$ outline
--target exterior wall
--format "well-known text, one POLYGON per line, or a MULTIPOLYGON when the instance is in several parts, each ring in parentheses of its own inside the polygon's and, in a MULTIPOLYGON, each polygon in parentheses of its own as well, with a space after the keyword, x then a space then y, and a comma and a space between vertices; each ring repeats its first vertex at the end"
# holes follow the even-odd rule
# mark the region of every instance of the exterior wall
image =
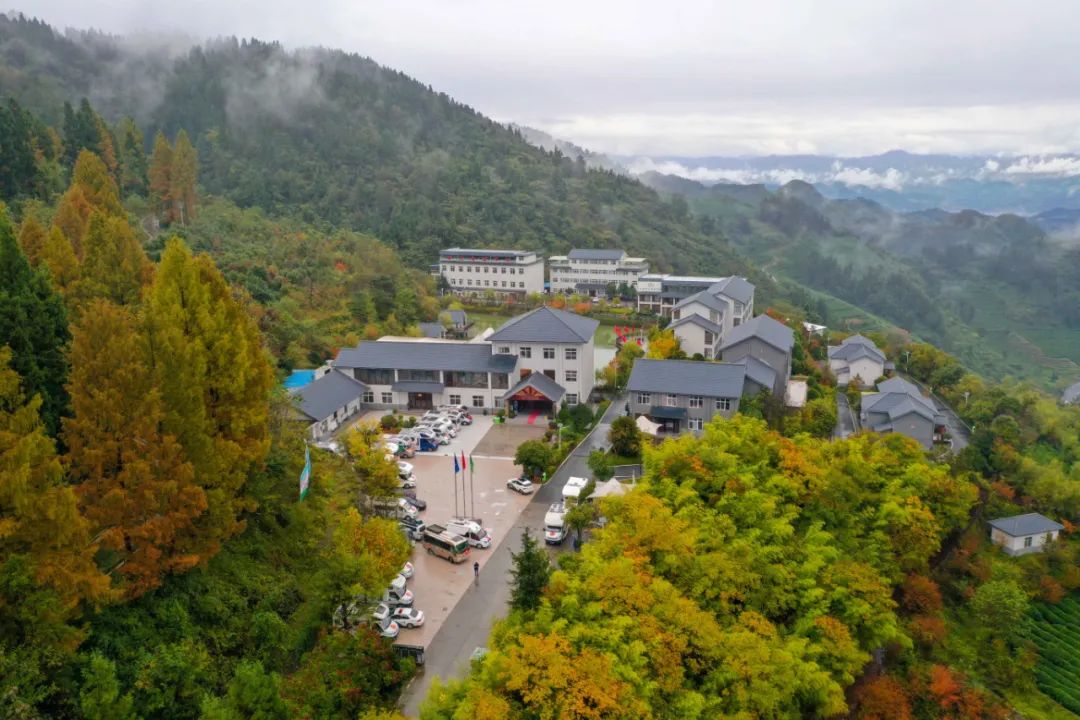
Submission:
MULTIPOLYGON (((512 386, 527 370, 533 372, 554 371, 554 381, 565 389, 567 394, 576 394, 579 404, 587 401, 595 383, 594 352, 594 340, 590 339, 588 343, 501 342, 494 341, 492 351, 498 354, 507 353, 518 356, 517 370, 510 383, 512 386), (570 361, 566 357, 566 349, 576 350, 576 359, 570 361), (554 358, 544 358, 544 348, 554 348, 554 358), (570 381, 566 379, 567 371, 576 372, 576 380, 570 381), (530 358, 521 357, 522 348, 529 348, 530 358)), ((567 403, 568 398, 564 397, 562 402, 567 403)))
POLYGON ((686 279, 669 281, 666 276, 652 275, 645 275, 638 279, 637 291, 638 295, 637 302, 638 312, 650 312, 667 317, 671 317, 674 306, 683 299, 701 291, 706 290, 723 278, 700 278, 700 282, 691 282, 686 279), (662 294, 672 295, 674 297, 661 297, 662 294))
POLYGON ((632 259, 626 257, 622 260, 590 260, 570 259, 563 256, 550 258, 551 290, 555 292, 573 292, 577 283, 627 284, 635 288, 640 277, 648 272, 648 263, 636 258, 632 259))
POLYGON ((1059 531, 1055 531, 1027 536, 1011 536, 995 528, 991 528, 991 541, 1003 547, 1007 554, 1014 556, 1043 551, 1047 542, 1058 539, 1059 531), (1025 537, 1031 537, 1031 542, 1030 546, 1025 546, 1025 537))
POLYGON ((770 365, 777 372, 776 385, 773 389, 773 394, 783 397, 786 390, 786 382, 790 378, 791 360, 790 355, 779 350, 755 337, 750 337, 722 351, 722 359, 726 362, 737 362, 748 357, 753 357, 770 365))
POLYGON ((455 292, 483 293, 488 290, 499 293, 539 293, 544 291, 544 260, 533 253, 513 258, 470 259, 456 260, 440 258, 439 273, 444 277, 455 292))
POLYGON ((312 423, 309 427, 309 434, 312 439, 317 441, 328 437, 360 411, 362 406, 361 399, 355 399, 340 407, 330 416, 319 422, 312 423))
MULTIPOLYGON (((685 408, 687 413, 687 419, 699 419, 706 423, 718 415, 727 418, 734 416, 738 411, 740 398, 729 398, 729 410, 717 410, 717 398, 711 397, 703 397, 703 408, 690 408, 690 396, 684 395, 676 395, 676 402, 674 407, 685 408)), ((635 416, 642 415, 648 416, 653 406, 667 406, 666 393, 650 393, 649 402, 640 402, 639 392, 630 391, 628 401, 631 414, 635 416)), ((688 423, 680 420, 680 426, 683 431, 688 430, 688 423)))
MULTIPOLYGON (((480 411, 501 407, 501 398, 508 388, 492 388, 492 373, 488 373, 488 387, 480 388, 445 386, 442 392, 432 393, 432 405, 451 404, 450 395, 460 396, 461 403, 480 411), (483 398, 483 405, 478 405, 474 403, 474 395, 483 398)), ((393 409, 404 410, 408 408, 408 392, 392 391, 392 384, 368 384, 368 391, 371 395, 371 402, 361 400, 357 406, 369 409, 393 409), (384 398, 384 394, 389 394, 389 403, 384 398)), ((508 379, 508 387, 517 381, 517 375, 512 373, 508 379)), ((343 372, 355 377, 353 369, 342 369, 343 372)), ((439 377, 445 381, 446 374, 440 371, 439 377)), ((393 377, 398 377, 396 369, 393 377)))
POLYGON ((846 385, 857 376, 862 380, 862 387, 872 387, 876 380, 884 374, 884 365, 870 358, 861 358, 849 364, 846 360, 836 359, 830 359, 830 368, 838 378, 838 384, 846 385), (842 372, 846 367, 847 375, 845 379, 840 379, 842 372))
POLYGON ((716 359, 715 349, 719 344, 720 339, 713 335, 713 343, 706 343, 706 330, 694 324, 685 324, 674 329, 675 337, 679 339, 682 350, 689 356, 699 353, 708 360, 716 359))
POLYGON ((912 412, 905 416, 893 421, 893 431, 910 437, 921 443, 927 450, 933 446, 934 423, 912 412))

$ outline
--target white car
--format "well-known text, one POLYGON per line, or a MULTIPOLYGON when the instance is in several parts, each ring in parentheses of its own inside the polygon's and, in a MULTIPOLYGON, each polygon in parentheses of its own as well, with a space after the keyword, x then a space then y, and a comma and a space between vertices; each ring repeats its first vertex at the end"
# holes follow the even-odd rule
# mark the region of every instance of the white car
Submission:
POLYGON ((400 478, 400 487, 403 489, 411 489, 416 487, 416 480, 414 475, 409 475, 408 477, 400 478))
POLYGON ((404 498, 398 498, 397 506, 399 513, 399 517, 405 517, 416 518, 419 512, 418 508, 404 498))
POLYGON ((418 627, 424 624, 425 617, 423 612, 414 608, 408 607, 400 607, 393 610, 391 617, 393 621, 401 627, 410 628, 418 627))
POLYGON ((412 578, 414 574, 414 568, 411 562, 406 562, 400 572, 400 575, 405 578, 408 579, 412 578))
POLYGON ((376 622, 376 626, 380 635, 387 638, 396 638, 399 633, 399 627, 398 623, 388 618, 376 622))
POLYGON ((412 464, 402 460, 396 461, 400 477, 405 477, 413 474, 414 470, 414 466, 412 464))
POLYGON ((529 480, 525 478, 512 478, 506 482, 508 488, 523 495, 527 495, 533 493, 535 489, 535 485, 529 480))
POLYGON ((372 612, 372 618, 377 622, 383 621, 391 617, 393 610, 390 606, 385 603, 379 603, 372 612))
POLYGON ((562 496, 564 500, 571 499, 578 499, 581 492, 588 483, 588 479, 581 477, 570 477, 564 486, 562 492, 562 496))

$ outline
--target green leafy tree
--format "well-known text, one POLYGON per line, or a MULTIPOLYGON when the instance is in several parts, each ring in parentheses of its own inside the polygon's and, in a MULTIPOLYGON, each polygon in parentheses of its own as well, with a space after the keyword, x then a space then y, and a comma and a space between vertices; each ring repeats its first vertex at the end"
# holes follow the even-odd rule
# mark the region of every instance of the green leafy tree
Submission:
POLYGON ((614 454, 625 457, 640 457, 642 450, 641 433, 634 419, 628 416, 621 416, 613 419, 608 435, 608 440, 614 454))
POLYGON ((41 395, 41 418, 50 434, 55 435, 59 429, 61 416, 67 413, 68 399, 64 386, 68 371, 64 350, 69 338, 66 313, 62 301, 53 289, 45 271, 32 268, 16 242, 14 231, 6 210, 0 207, 0 345, 11 348, 11 367, 21 378, 23 392, 29 397, 41 395))
POLYGON ((536 610, 540 605, 543 593, 548 584, 551 573, 550 562, 546 553, 526 527, 521 536, 522 550, 518 553, 511 553, 512 562, 511 575, 511 608, 516 610, 531 611, 536 610))
POLYGON ((206 720, 286 720, 290 717, 287 706, 281 695, 281 677, 275 673, 267 673, 259 661, 241 661, 237 666, 233 677, 229 684, 227 695, 223 698, 208 698, 203 701, 201 719, 206 720))
POLYGON ((541 440, 529 440, 520 444, 515 452, 514 463, 522 467, 526 473, 536 477, 547 471, 554 458, 554 452, 550 445, 541 440))
POLYGON ((1006 637, 1015 637, 1021 630, 1022 621, 1027 614, 1030 603, 1028 596, 1018 584, 1010 580, 992 580, 979 586, 970 600, 970 606, 976 620, 987 632, 1006 637))
POLYGON ((604 450, 592 450, 589 455, 587 462, 589 468, 596 480, 602 482, 612 478, 614 471, 614 467, 610 457, 604 450))
POLYGON ((84 673, 79 699, 79 707, 85 720, 134 720, 137 716, 133 708, 133 699, 130 693, 122 694, 116 675, 116 667, 114 662, 95 652, 90 657, 84 673))

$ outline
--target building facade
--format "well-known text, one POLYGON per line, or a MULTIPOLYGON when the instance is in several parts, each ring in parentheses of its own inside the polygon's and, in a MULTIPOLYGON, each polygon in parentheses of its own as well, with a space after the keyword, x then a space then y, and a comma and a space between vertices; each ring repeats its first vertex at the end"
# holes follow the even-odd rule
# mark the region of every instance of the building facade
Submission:
POLYGON ((892 364, 888 362, 884 353, 869 339, 861 335, 854 335, 843 340, 839 346, 829 346, 828 351, 829 365, 837 380, 837 385, 846 386, 857 378, 860 386, 865 388, 872 387, 878 378, 884 375, 885 371, 892 368, 892 364))
POLYGON ((661 425, 661 433, 676 434, 686 431, 700 431, 706 423, 716 416, 731 417, 738 411, 741 397, 759 392, 762 388, 747 377, 746 363, 723 363, 677 360, 638 359, 635 363, 627 384, 629 413, 634 416, 645 416, 651 421, 661 425))
POLYGON ((878 393, 863 395, 861 403, 860 418, 863 428, 878 432, 895 432, 915 439, 927 449, 932 448, 936 434, 944 431, 945 418, 937 410, 932 400, 922 394, 916 386, 901 378, 892 378, 878 384, 878 393))
POLYGON ((1038 513, 1029 513, 1020 515, 990 520, 992 542, 1002 547, 1007 554, 1017 556, 1045 550, 1045 546, 1058 538, 1060 531, 1064 529, 1063 525, 1052 520, 1038 513))
MULTIPOLYGON (((701 312, 700 308, 688 307, 687 302, 699 301, 698 304, 723 306, 724 323, 733 328, 753 317, 754 286, 744 278, 733 276, 720 278, 648 274, 640 277, 637 287, 637 308, 639 312, 647 312, 675 319, 679 319, 690 313, 701 312)), ((720 322, 706 313, 715 322, 720 322)))
POLYGON ((550 274, 550 288, 552 292, 573 293, 581 293, 596 297, 604 294, 610 286, 627 285, 635 289, 640 277, 648 272, 649 266, 646 258, 630 257, 622 250, 574 249, 565 256, 553 256, 548 259, 550 274))
POLYGON ((544 291, 544 259, 533 251, 449 248, 441 251, 437 271, 446 281, 454 292, 476 294, 492 291, 498 293, 517 294, 540 293, 544 291))
POLYGON ((763 377, 770 375, 772 393, 781 398, 785 397, 787 384, 791 376, 792 353, 794 346, 794 334, 791 329, 768 315, 760 315, 732 329, 727 335, 719 349, 720 355, 725 362, 738 362, 753 358, 752 369, 756 367, 763 377), (772 373, 767 372, 760 364, 765 365, 772 373))
POLYGON ((542 374, 565 390, 564 404, 571 405, 587 401, 595 385, 594 338, 598 321, 572 313, 544 306, 512 319, 503 325, 487 338, 495 353, 518 357, 516 372, 520 380, 535 372, 542 374))
POLYGON ((325 439, 359 412, 362 408, 363 397, 368 388, 347 373, 336 370, 319 372, 313 382, 295 391, 292 396, 298 416, 310 423, 308 429, 308 435, 314 441, 325 439))

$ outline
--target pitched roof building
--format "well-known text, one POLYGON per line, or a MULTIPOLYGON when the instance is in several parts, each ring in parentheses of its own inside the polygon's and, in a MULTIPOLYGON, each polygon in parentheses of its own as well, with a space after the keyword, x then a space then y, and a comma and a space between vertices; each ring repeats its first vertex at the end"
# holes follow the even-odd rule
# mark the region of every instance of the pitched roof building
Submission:
POLYGON ((1047 543, 1056 540, 1064 526, 1038 513, 1028 513, 1020 515, 996 519, 989 521, 992 542, 1001 546, 1007 554, 1015 556, 1044 551, 1047 543))
POLYGON ((861 335, 854 335, 843 340, 839 346, 829 346, 828 353, 830 368, 836 377, 838 385, 845 386, 857 377, 862 387, 869 387, 888 370, 892 370, 892 364, 888 362, 884 353, 869 339, 861 335))
POLYGON ((360 411, 363 395, 367 390, 367 386, 335 368, 294 392, 293 396, 296 408, 310 422, 309 433, 313 440, 319 440, 331 434, 343 423, 360 411))
POLYGON ((574 249, 564 256, 553 256, 548 259, 550 271, 550 289, 554 292, 570 292, 587 294, 594 297, 605 294, 609 286, 627 285, 634 288, 640 277, 649 272, 648 260, 640 257, 629 257, 625 251, 620 249, 574 249))
POLYGON ((901 378, 892 378, 878 384, 879 393, 863 395, 860 414, 863 427, 876 432, 897 432, 916 439, 926 448, 932 447, 935 435, 945 423, 945 418, 937 409, 933 401, 922 394, 918 387, 901 378))

